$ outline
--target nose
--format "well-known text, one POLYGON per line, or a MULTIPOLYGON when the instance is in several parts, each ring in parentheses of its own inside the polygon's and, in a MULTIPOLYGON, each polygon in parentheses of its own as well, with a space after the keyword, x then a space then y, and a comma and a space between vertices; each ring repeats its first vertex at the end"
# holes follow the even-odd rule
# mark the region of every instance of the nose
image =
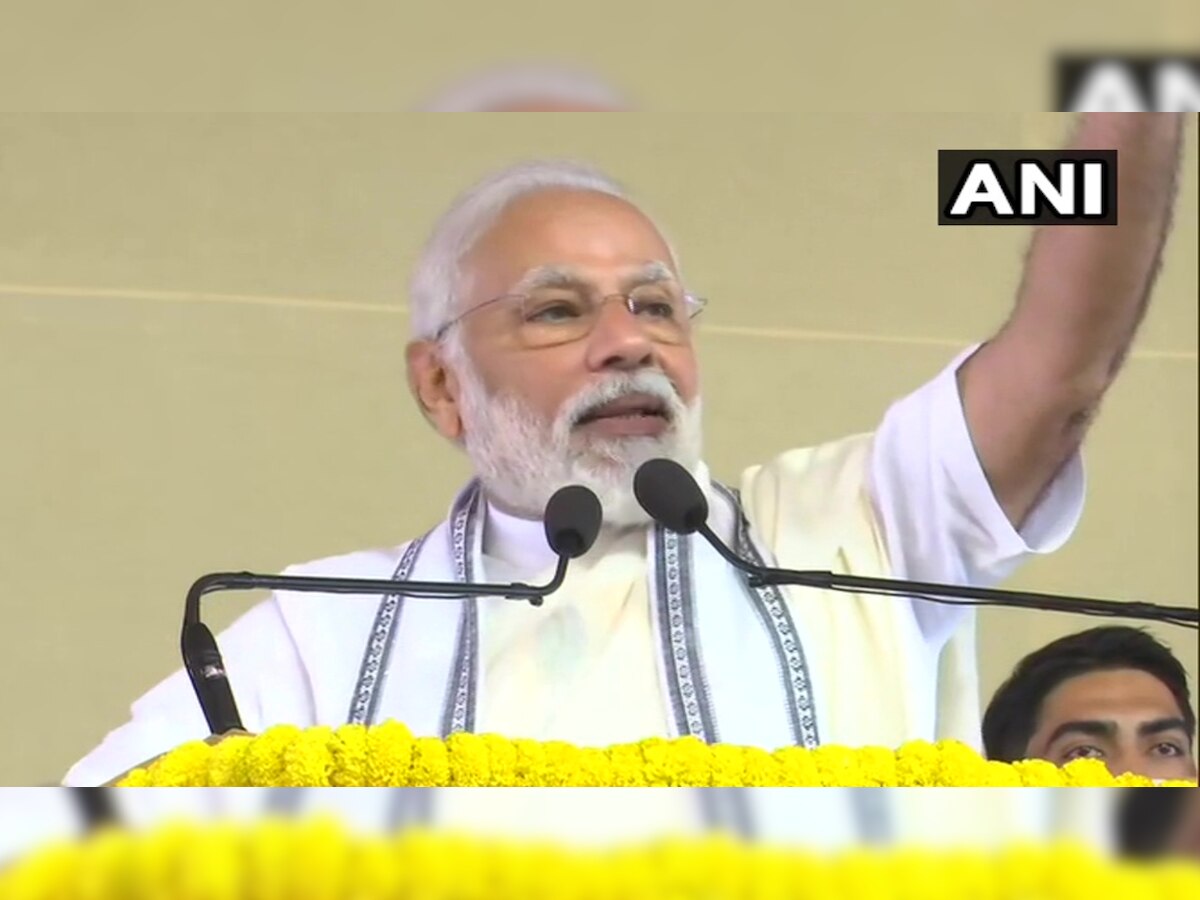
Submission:
POLYGON ((598 312, 596 323, 589 337, 587 352, 587 363, 591 370, 613 369, 628 370, 641 368, 651 364, 654 356, 654 343, 648 336, 638 320, 625 305, 615 301, 604 304, 598 312))

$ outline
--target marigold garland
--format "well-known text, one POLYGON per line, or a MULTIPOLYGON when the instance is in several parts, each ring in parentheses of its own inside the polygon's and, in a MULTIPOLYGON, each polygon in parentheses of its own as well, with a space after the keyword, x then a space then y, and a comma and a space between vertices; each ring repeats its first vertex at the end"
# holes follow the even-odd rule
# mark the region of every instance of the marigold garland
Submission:
POLYGON ((752 898, 764 900, 971 900, 1181 900, 1200 896, 1200 865, 1181 861, 1136 864, 1109 859, 1078 845, 1014 845, 995 851, 906 848, 821 854, 798 849, 749 845, 726 838, 671 839, 629 848, 583 850, 543 843, 515 843, 409 830, 394 836, 354 837, 332 820, 312 819, 300 822, 268 821, 245 827, 180 823, 141 833, 117 830, 102 832, 83 842, 58 844, 33 853, 0 874, 0 900, 347 900, 509 900, 617 900, 718 900, 752 898))
MULTIPOLYGON (((894 751, 875 747, 856 749, 826 745, 813 750, 791 747, 768 753, 760 748, 705 744, 696 738, 654 739, 602 749, 576 747, 567 743, 508 739, 493 735, 456 734, 447 739, 417 738, 401 723, 390 722, 368 728, 357 725, 303 729, 279 725, 258 736, 233 736, 214 746, 199 741, 186 744, 126 776, 119 787, 348 786, 500 787, 519 786, 865 787, 869 786, 1018 787, 1084 787, 1149 786, 1154 782, 1133 774, 1113 777, 1099 760, 1078 760, 1061 769, 1040 759, 1007 764, 985 760, 964 744, 911 742, 894 751)), ((1194 782, 1169 782, 1169 786, 1193 786, 1194 782)))

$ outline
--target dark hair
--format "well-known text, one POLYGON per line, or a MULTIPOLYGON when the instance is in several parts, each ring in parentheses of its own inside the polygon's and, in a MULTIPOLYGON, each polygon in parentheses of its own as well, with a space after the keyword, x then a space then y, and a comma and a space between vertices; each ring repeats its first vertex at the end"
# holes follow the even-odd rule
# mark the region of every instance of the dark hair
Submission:
POLYGON ((1186 803, 1192 796, 1187 789, 1171 788, 1133 788, 1122 792, 1116 811, 1115 835, 1118 853, 1129 858, 1147 859, 1166 855, 1172 836, 1181 819, 1186 803))
POLYGON ((1134 668, 1154 676, 1170 690, 1180 710, 1190 740, 1197 724, 1190 700, 1185 669, 1168 648, 1144 631, 1125 626, 1106 626, 1069 635, 1052 642, 1030 654, 1020 661, 1009 678, 994 694, 983 717, 982 729, 985 751, 988 759, 1011 762, 1025 758, 1029 741, 1036 730, 1042 704, 1051 691, 1067 679, 1097 671, 1134 668))

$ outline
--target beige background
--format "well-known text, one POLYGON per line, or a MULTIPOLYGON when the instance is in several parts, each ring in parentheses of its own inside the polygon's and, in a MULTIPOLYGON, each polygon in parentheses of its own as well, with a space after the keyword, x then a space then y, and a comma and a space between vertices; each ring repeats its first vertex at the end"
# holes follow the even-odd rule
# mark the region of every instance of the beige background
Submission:
MULTIPOLYGON (((467 469, 414 412, 403 379, 404 280, 431 220, 469 180, 529 154, 575 156, 597 162, 628 183, 678 243, 689 283, 713 299, 701 335, 710 463, 724 479, 773 452, 873 427, 890 401, 934 374, 960 347, 989 335, 1009 310, 1027 232, 1024 228, 936 227, 936 149, 1053 146, 1062 139, 1067 120, 1049 115, 416 116, 415 115, 9 115, 0 117, 0 521, 0 716, 9 736, 0 745, 0 783, 52 782, 125 716, 129 702, 178 665, 177 634, 185 588, 203 571, 244 567, 262 571, 367 546, 397 544, 439 518, 467 469)), ((1155 300, 1136 349, 1088 444, 1089 506, 1075 540, 1058 555, 1031 564, 1013 583, 1025 588, 1194 605, 1197 601, 1197 134, 1192 120, 1177 224, 1155 300)), ((988 691, 1021 653, 1095 619, 989 610, 982 617, 982 675, 988 691)), ((1194 676, 1198 670, 1194 632, 1162 628, 1194 676)), ((212 620, 223 626, 252 599, 224 594, 208 604, 212 620)))
POLYGON ((0 109, 14 111, 306 111, 347 112, 408 110, 449 81, 487 64, 533 58, 584 63, 629 90, 641 108, 672 111, 1023 110, 1052 109, 1053 54, 1062 51, 1195 50, 1200 32, 1200 6, 1193 0, 912 0, 897 4, 872 0, 741 0, 735 4, 689 0, 606 0, 602 3, 522 0, 488 3, 477 0, 354 0, 212 0, 191 4, 137 0, 5 0, 0 40, 0 109))

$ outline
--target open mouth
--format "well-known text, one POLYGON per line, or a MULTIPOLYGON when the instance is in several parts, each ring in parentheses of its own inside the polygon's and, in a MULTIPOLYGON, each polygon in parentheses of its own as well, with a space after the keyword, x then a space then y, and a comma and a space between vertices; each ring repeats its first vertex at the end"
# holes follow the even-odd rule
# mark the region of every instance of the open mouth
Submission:
POLYGON ((631 394, 609 402, 588 411, 576 421, 577 427, 607 421, 636 422, 640 420, 649 423, 658 422, 664 426, 669 424, 670 416, 666 403, 659 398, 644 394, 631 394))

